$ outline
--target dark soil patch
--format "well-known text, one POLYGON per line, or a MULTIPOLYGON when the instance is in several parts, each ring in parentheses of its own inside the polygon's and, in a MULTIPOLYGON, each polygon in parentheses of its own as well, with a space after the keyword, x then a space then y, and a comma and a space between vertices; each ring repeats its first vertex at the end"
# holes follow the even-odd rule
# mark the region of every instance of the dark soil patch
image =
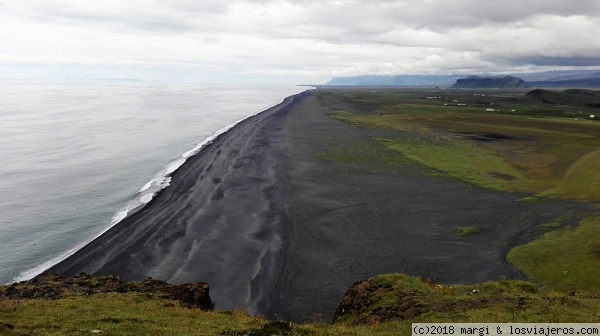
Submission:
POLYGON ((596 258, 600 259, 600 245, 596 245, 594 246, 593 246, 590 252, 591 255, 596 258))
POLYGON ((495 172, 488 173, 488 174, 493 177, 508 181, 512 181, 516 179, 514 176, 507 174, 495 172))
POLYGON ((507 135, 496 133, 469 132, 458 132, 457 134, 461 135, 467 139, 485 142, 503 141, 508 140, 521 140, 519 138, 507 135))

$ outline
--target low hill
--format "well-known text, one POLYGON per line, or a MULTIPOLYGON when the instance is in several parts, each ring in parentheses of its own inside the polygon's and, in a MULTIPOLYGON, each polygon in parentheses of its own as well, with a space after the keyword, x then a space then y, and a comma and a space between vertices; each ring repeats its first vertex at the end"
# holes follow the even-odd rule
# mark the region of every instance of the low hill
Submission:
POLYGON ((581 89, 568 89, 561 92, 543 89, 536 89, 527 93, 526 95, 537 99, 544 103, 551 104, 568 105, 584 107, 600 108, 600 91, 581 89))
POLYGON ((470 77, 458 79, 452 88, 528 88, 527 84, 520 78, 515 77, 511 76, 495 77, 491 77, 469 76, 470 77))

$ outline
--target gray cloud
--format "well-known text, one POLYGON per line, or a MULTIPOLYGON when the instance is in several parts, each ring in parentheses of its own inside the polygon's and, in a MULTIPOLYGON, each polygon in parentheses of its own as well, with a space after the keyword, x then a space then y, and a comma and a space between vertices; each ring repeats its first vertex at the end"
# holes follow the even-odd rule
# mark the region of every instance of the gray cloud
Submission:
POLYGON ((334 75, 507 71, 512 68, 537 67, 541 69, 561 67, 600 66, 596 55, 600 55, 600 41, 594 36, 600 25, 600 2, 596 0, 530 0, 495 2, 483 2, 479 0, 298 0, 230 0, 112 0, 98 1, 76 0, 24 0, 9 2, 0 0, 0 43, 3 47, 0 64, 28 63, 39 64, 78 64, 85 66, 117 67, 127 64, 130 68, 155 69, 152 73, 164 73, 163 69, 188 69, 201 75, 207 71, 223 71, 231 79, 237 74, 252 75, 269 74, 282 77, 304 78, 308 81, 323 81, 334 75))

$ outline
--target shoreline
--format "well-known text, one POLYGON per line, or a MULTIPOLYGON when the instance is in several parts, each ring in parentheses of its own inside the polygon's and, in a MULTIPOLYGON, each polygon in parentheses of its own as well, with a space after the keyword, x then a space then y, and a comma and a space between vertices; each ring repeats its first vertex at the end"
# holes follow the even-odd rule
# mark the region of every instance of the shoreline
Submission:
POLYGON ((297 101, 311 93, 307 91, 286 98, 279 104, 240 121, 227 131, 219 135, 171 174, 171 185, 161 190, 140 210, 131 214, 67 258, 39 274, 36 278, 52 273, 71 276, 84 272, 96 275, 116 274, 127 280, 140 280, 151 277, 175 284, 196 281, 211 282, 211 295, 222 310, 241 309, 254 313, 269 305, 265 301, 276 280, 282 261, 280 250, 285 247, 282 227, 286 226, 289 195, 287 195, 286 145, 282 138, 282 125, 289 110, 297 101))

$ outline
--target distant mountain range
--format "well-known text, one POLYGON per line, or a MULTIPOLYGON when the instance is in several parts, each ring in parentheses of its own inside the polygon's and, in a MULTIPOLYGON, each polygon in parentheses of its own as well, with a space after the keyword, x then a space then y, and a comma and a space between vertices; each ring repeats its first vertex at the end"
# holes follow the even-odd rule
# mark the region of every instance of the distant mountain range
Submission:
POLYGON ((391 76, 365 75, 367 76, 343 77, 337 77, 326 83, 325 86, 437 86, 448 86, 453 84, 458 79, 465 77, 465 75, 407 75, 391 76))
MULTIPOLYGON (((415 75, 381 76, 376 75, 345 77, 337 77, 323 85, 325 86, 383 86, 416 87, 433 86, 448 87, 456 83, 457 80, 466 78, 468 75, 463 74, 461 75, 415 75)), ((596 70, 580 70, 576 71, 552 71, 532 73, 512 74, 510 75, 516 77, 523 79, 528 87, 562 87, 600 88, 600 71, 596 70)))

